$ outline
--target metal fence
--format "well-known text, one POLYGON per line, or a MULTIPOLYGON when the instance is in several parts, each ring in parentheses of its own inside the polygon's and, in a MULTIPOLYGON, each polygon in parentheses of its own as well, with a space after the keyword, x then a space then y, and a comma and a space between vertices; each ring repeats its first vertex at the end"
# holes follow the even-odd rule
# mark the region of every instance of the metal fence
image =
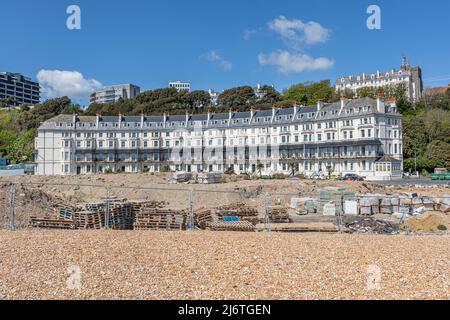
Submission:
MULTIPOLYGON (((178 184, 173 187, 164 185, 151 187, 119 185, 63 183, 19 183, 3 182, 9 185, 8 195, 5 199, 5 215, 6 221, 0 221, 9 230, 26 227, 22 224, 16 224, 16 215, 22 217, 22 221, 31 216, 29 211, 40 210, 44 213, 50 211, 49 205, 44 203, 35 203, 39 195, 31 195, 29 200, 26 195, 20 194, 26 187, 28 192, 37 192, 46 189, 58 190, 65 195, 62 199, 53 200, 53 204, 59 200, 62 204, 73 202, 104 202, 105 209, 104 229, 110 229, 109 220, 111 199, 118 197, 130 200, 150 200, 167 202, 169 207, 175 210, 183 210, 188 213, 186 229, 191 231, 195 229, 195 217, 197 211, 201 209, 213 209, 224 205, 241 203, 256 207, 265 230, 271 232, 274 222, 271 218, 271 208, 278 206, 287 208, 291 206, 291 198, 318 198, 317 192, 310 192, 309 194, 269 192, 255 191, 249 191, 242 189, 232 191, 216 189, 208 185, 186 184, 182 187, 178 184), (23 205, 18 206, 17 201, 21 201, 23 205), (34 205, 40 208, 29 207, 34 205)), ((324 200, 333 201, 336 205, 336 216, 328 218, 336 224, 338 231, 342 233, 344 229, 344 202, 350 197, 344 193, 324 200)), ((373 197, 373 195, 358 195, 359 199, 366 197, 373 197)), ((441 199, 450 197, 438 197, 441 199)))
MULTIPOLYGON (((110 202, 112 198, 117 197, 135 200, 163 200, 167 201, 169 207, 179 210, 183 209, 189 212, 187 224, 188 230, 194 230, 195 211, 201 208, 216 208, 225 204, 246 203, 258 208, 258 212, 263 214, 263 222, 266 230, 270 231, 269 207, 277 202, 287 206, 290 202, 290 198, 299 196, 299 194, 291 193, 266 193, 242 190, 238 191, 205 189, 200 185, 188 185, 184 188, 179 187, 155 186, 150 187, 117 185, 87 184, 66 183, 62 184, 50 183, 33 183, 31 182, 23 183, 4 182, 4 184, 10 184, 8 195, 5 200, 6 216, 6 223, 3 223, 6 229, 13 230, 17 227, 14 220, 16 211, 18 206, 17 201, 17 194, 20 188, 29 188, 28 191, 37 190, 42 190, 42 188, 50 188, 57 189, 61 191, 77 192, 83 195, 88 195, 87 199, 79 200, 81 202, 97 201, 101 199, 104 203, 106 208, 105 213, 105 222, 104 229, 109 229, 108 221, 110 202), (125 193, 128 195, 133 194, 133 198, 122 195, 125 193)), ((65 199, 61 199, 61 203, 73 201, 78 201, 69 197, 65 199)), ((44 211, 51 209, 44 206, 40 209, 44 211)))

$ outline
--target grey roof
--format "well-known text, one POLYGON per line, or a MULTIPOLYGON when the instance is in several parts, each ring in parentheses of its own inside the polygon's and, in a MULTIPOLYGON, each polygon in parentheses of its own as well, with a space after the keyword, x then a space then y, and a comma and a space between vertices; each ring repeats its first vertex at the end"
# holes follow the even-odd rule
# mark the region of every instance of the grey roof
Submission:
MULTIPOLYGON (((293 107, 289 108, 279 109, 253 110, 253 119, 272 117, 275 110, 275 120, 277 124, 298 123, 315 120, 315 118, 322 120, 333 118, 339 118, 339 113, 342 107, 342 101, 332 103, 324 103, 318 111, 318 105, 293 107), (296 109, 299 115, 303 115, 313 113, 316 117, 299 116, 294 118, 296 109)), ((209 114, 210 121, 208 125, 214 127, 222 127, 230 125, 239 126, 247 125, 250 121, 252 114, 251 110, 246 112, 235 112, 231 114, 231 123, 223 123, 223 120, 228 120, 230 117, 230 113, 209 114), (249 121, 242 121, 247 118, 249 121)), ((194 122, 203 122, 208 120, 208 114, 186 115, 174 115, 144 116, 144 123, 161 123, 165 121, 170 123, 174 122, 185 123, 187 116, 188 120, 187 126, 192 127, 194 122)), ((369 114, 377 112, 377 101, 370 98, 364 98, 353 100, 346 100, 344 104, 343 110, 346 111, 353 108, 356 110, 362 107, 372 106, 368 111, 366 107, 365 113, 369 114)), ((51 127, 50 123, 72 123, 75 115, 59 115, 45 122, 46 128, 51 127)), ((122 122, 129 123, 140 123, 142 120, 142 116, 120 116, 122 122)), ((100 116, 99 121, 103 123, 115 123, 119 122, 119 116, 100 116)), ((77 121, 83 123, 96 122, 97 116, 78 116, 77 121)), ((341 116, 346 117, 353 115, 345 111, 341 116)), ((155 125, 147 126, 147 127, 163 129, 155 125)), ((255 121, 252 123, 261 123, 261 121, 255 121)), ((265 120, 262 124, 267 123, 265 120)))

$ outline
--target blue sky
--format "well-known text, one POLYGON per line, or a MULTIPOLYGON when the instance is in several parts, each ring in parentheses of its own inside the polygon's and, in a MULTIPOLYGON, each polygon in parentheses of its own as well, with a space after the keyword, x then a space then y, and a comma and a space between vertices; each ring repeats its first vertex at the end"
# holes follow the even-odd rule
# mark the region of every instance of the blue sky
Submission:
POLYGON ((36 79, 39 71, 48 70, 40 75, 50 89, 46 94, 51 96, 68 92, 76 102, 85 103, 88 89, 101 85, 132 82, 144 90, 167 86, 168 80, 187 80, 192 82, 193 89, 212 89, 219 90, 239 85, 263 83, 273 84, 280 90, 300 82, 330 79, 334 82, 340 76, 400 67, 402 53, 407 53, 411 63, 422 67, 427 86, 447 85, 450 81, 450 43, 448 39, 450 2, 446 0, 412 1, 350 0, 344 1, 230 0, 226 1, 200 0, 183 1, 175 0, 130 0, 126 1, 106 0, 29 0, 1 1, 0 38, 2 42, 0 53, 0 70, 24 73, 36 79), (81 8, 82 30, 70 30, 66 29, 67 7, 73 4, 81 8), (369 30, 366 25, 367 9, 373 3, 381 8, 382 30, 369 30), (54 70, 76 72, 55 74, 54 70), (441 81, 426 81, 437 78, 441 81))

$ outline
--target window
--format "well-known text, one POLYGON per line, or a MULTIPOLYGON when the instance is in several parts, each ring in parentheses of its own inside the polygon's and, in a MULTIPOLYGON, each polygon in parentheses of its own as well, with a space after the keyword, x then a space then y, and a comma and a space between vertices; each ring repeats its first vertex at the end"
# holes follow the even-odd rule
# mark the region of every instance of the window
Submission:
POLYGON ((365 138, 365 130, 361 130, 361 138, 365 138))

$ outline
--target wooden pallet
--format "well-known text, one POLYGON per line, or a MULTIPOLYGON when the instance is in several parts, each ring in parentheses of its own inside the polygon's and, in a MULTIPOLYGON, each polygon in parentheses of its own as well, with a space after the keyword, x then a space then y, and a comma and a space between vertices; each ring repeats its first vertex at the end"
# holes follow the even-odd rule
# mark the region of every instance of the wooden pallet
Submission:
POLYGON ((204 230, 207 222, 212 222, 213 220, 212 211, 207 209, 200 209, 194 213, 194 222, 195 226, 200 228, 204 230))
POLYGON ((236 204, 232 205, 222 206, 216 209, 216 213, 219 217, 228 216, 250 217, 258 216, 258 211, 256 207, 244 205, 242 204, 236 204))
POLYGON ((135 215, 134 226, 133 226, 135 230, 186 230, 187 213, 184 211, 180 211, 165 209, 150 209, 140 208, 145 210, 142 210, 135 215))
POLYGON ((255 225, 249 222, 244 221, 241 221, 237 222, 207 222, 206 225, 206 229, 212 231, 230 231, 247 232, 251 232, 255 231, 255 225))
POLYGON ((269 218, 271 223, 287 223, 291 222, 290 217, 288 213, 288 209, 285 207, 273 207, 269 208, 269 218))
POLYGON ((75 229, 75 225, 73 221, 68 219, 58 218, 43 218, 31 217, 30 221, 30 225, 32 228, 47 229, 58 229, 71 230, 75 229))

